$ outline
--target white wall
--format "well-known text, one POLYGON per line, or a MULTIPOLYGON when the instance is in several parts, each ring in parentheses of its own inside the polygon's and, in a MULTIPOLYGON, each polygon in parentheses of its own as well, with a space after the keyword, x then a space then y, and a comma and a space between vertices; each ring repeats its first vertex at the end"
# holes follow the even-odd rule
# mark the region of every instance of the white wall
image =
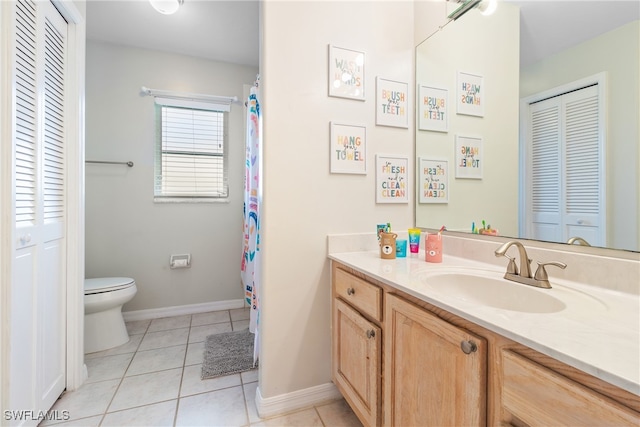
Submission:
POLYGON ((635 21, 521 70, 521 84, 520 94, 522 98, 602 72, 607 72, 608 119, 607 152, 607 247, 639 251, 640 245, 640 125, 639 101, 640 87, 640 21, 635 21))
POLYGON ((414 69, 413 2, 267 1, 262 4, 262 52, 261 67, 264 132, 264 202, 262 219, 263 257, 261 332, 262 338, 260 391, 266 398, 330 382, 330 284, 329 263, 326 257, 327 235, 333 233, 374 232, 376 223, 389 221, 397 231, 413 226, 413 204, 375 204, 374 154, 378 153, 406 155, 413 159, 413 99, 408 129, 375 126, 375 76, 381 76, 406 82, 412 87, 414 69), (329 174, 329 123, 333 120, 367 125, 367 175, 329 174), (365 102, 327 96, 328 44, 365 51, 365 102))
POLYGON ((87 43, 86 86, 86 158, 92 160, 134 161, 134 168, 117 165, 86 164, 86 277, 127 276, 135 278, 139 292, 125 307, 125 311, 167 307, 217 301, 237 300, 243 297, 239 276, 241 254, 244 158, 244 106, 234 103, 229 119, 229 203, 185 204, 153 203, 155 123, 153 98, 140 96, 141 86, 173 91, 243 97, 243 84, 252 84, 258 71, 254 68, 91 41, 87 43), (169 266, 170 254, 192 253, 192 268, 171 270, 169 266))
MULTIPOLYGON (((448 89, 449 132, 418 130, 416 136, 416 155, 430 159, 448 160, 449 170, 448 184, 449 201, 445 204, 419 204, 416 210, 416 224, 421 227, 438 228, 443 225, 453 231, 471 231, 472 221, 481 229, 481 221, 485 220, 503 235, 514 236, 518 235, 518 117, 519 99, 518 95, 519 55, 519 8, 503 2, 493 15, 482 16, 478 9, 471 10, 457 20, 448 24, 416 48, 416 83, 448 89), (483 117, 456 114, 455 104, 458 70, 483 75, 485 111, 483 117), (455 141, 456 135, 482 138, 483 161, 482 179, 455 179, 455 141)), ((438 17, 442 15, 434 3, 433 8, 438 17)))

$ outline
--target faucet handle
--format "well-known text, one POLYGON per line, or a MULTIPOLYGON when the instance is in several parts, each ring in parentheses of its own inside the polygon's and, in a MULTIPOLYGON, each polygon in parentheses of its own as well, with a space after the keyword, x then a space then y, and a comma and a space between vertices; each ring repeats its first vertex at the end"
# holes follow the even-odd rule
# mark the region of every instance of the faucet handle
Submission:
POLYGON ((537 262, 538 266, 533 279, 541 281, 547 281, 548 283, 548 276, 547 272, 545 268, 546 265, 550 265, 558 267, 562 269, 564 269, 568 266, 564 263, 560 262, 549 262, 545 263, 537 262))
POLYGON ((508 258, 509 262, 507 268, 507 273, 517 275, 519 274, 518 268, 515 261, 515 257, 511 257, 505 254, 504 256, 508 258))

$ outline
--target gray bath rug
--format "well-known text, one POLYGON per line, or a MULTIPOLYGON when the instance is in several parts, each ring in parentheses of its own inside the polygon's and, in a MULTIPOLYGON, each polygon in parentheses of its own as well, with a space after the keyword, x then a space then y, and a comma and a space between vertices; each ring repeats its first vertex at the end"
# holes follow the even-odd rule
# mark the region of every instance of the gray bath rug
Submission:
POLYGON ((201 374, 201 380, 257 369, 253 364, 254 335, 247 328, 245 330, 215 334, 207 336, 205 343, 204 355, 201 374))

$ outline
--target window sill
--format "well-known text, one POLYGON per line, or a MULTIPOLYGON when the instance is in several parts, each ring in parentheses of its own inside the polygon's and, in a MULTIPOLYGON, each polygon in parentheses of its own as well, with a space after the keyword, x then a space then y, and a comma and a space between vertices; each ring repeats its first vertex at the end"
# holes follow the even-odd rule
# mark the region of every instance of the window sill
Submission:
POLYGON ((158 203, 162 204, 167 203, 192 204, 199 204, 203 203, 207 204, 218 203, 230 203, 230 199, 228 197, 222 198, 207 198, 173 197, 154 197, 154 203, 158 203))

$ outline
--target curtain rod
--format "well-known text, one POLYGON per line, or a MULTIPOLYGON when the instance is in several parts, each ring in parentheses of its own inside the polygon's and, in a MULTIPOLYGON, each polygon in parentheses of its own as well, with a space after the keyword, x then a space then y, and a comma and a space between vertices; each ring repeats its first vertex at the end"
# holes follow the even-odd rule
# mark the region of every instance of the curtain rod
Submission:
POLYGON ((89 160, 84 161, 87 163, 106 164, 126 165, 129 167, 133 167, 134 165, 135 164, 131 161, 126 162, 110 161, 105 161, 89 160))
POLYGON ((148 88, 142 85, 141 90, 141 94, 144 96, 153 96, 177 99, 185 99, 197 101, 205 101, 229 104, 239 101, 237 97, 219 96, 203 94, 185 93, 154 89, 148 88))

